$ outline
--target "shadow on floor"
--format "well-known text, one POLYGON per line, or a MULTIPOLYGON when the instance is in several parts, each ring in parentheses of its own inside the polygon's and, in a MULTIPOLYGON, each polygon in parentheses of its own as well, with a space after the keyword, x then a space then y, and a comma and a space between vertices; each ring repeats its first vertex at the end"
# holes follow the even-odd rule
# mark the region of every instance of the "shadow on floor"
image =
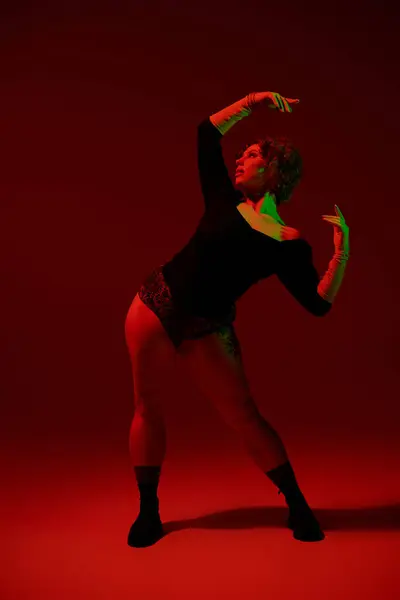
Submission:
MULTIPOLYGON (((165 535, 177 531, 194 528, 207 529, 246 529, 268 527, 287 527, 288 508, 257 506, 243 507, 216 512, 189 519, 163 522, 165 535)), ((350 531, 363 530, 367 531, 380 530, 396 530, 400 528, 400 503, 388 505, 371 507, 324 509, 316 509, 311 507, 323 530, 328 531, 350 531)))

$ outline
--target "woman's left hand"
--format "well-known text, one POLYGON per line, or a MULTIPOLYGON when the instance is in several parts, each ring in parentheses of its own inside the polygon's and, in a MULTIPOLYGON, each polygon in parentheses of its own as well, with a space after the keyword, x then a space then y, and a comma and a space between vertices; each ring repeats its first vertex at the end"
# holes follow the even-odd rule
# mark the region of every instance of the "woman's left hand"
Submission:
POLYGON ((345 221, 344 217, 337 205, 335 205, 336 216, 326 215, 322 215, 323 219, 333 224, 334 226, 334 243, 336 251, 349 253, 349 228, 345 221))

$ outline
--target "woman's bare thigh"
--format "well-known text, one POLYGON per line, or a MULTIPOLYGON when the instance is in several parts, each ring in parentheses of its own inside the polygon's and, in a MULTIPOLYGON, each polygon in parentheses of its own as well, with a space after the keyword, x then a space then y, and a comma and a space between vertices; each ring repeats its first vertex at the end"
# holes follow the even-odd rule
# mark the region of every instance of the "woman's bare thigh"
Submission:
POLYGON ((233 326, 228 325, 213 333, 196 340, 185 340, 178 349, 177 354, 179 363, 186 369, 191 379, 197 387, 216 407, 225 419, 233 426, 242 425, 245 420, 256 418, 259 413, 252 397, 248 381, 244 369, 241 347, 233 326))
POLYGON ((128 311, 125 322, 125 338, 131 360, 135 401, 135 407, 140 410, 154 415, 162 413, 162 401, 165 391, 165 387, 171 380, 176 363, 176 350, 173 344, 159 319, 147 305, 136 295, 128 311))

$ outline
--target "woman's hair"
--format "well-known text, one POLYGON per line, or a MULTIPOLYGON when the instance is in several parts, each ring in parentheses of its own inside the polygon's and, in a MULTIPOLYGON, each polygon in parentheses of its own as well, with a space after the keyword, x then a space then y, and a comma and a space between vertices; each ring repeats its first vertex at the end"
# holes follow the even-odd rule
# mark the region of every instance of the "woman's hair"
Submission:
POLYGON ((248 144, 239 152, 238 157, 240 157, 248 147, 257 143, 260 147, 262 155, 268 165, 272 160, 277 160, 277 164, 280 177, 276 188, 269 190, 275 195, 277 207, 282 203, 287 202, 290 198, 294 189, 301 179, 303 170, 303 166, 302 159, 298 151, 290 140, 283 136, 273 138, 268 136, 264 138, 248 144))

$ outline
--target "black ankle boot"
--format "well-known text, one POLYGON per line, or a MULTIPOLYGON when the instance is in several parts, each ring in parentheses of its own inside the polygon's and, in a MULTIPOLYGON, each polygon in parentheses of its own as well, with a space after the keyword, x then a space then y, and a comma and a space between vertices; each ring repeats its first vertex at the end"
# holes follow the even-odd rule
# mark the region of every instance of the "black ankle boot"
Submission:
POLYGON ((134 468, 140 495, 140 513, 131 527, 128 536, 128 545, 134 547, 146 547, 152 545, 164 536, 162 524, 159 514, 159 501, 157 495, 157 490, 161 468, 156 466, 138 466, 134 468))
POLYGON ((279 489, 279 494, 283 493, 289 509, 288 527, 292 529, 294 538, 301 541, 322 541, 325 537, 316 518, 304 497, 297 483, 291 463, 288 461, 283 464, 265 473, 279 489))
POLYGON ((321 541, 325 539, 325 535, 321 528, 319 523, 310 507, 305 510, 303 506, 300 511, 293 507, 289 507, 289 516, 287 522, 289 528, 292 529, 294 538, 300 541, 306 541, 310 542, 315 541, 321 541))
POLYGON ((140 511, 139 515, 131 527, 128 536, 128 540, 127 542, 129 546, 139 548, 151 546, 161 539, 164 535, 164 532, 161 520, 158 513, 147 513, 143 511, 140 511))

